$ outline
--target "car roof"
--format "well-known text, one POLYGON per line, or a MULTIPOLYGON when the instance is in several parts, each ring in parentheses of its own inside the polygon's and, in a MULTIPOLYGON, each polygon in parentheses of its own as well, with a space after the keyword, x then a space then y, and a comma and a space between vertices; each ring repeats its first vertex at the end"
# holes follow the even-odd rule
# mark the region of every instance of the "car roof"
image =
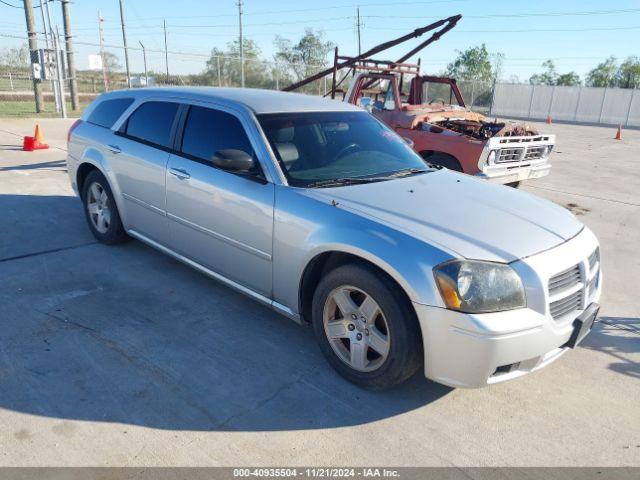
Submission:
POLYGON ((109 98, 126 97, 132 97, 139 99, 146 97, 179 97, 196 100, 216 100, 228 104, 241 104, 258 114, 271 113, 333 111, 361 111, 363 110, 346 102, 323 98, 318 96, 289 92, 248 88, 220 87, 146 87, 142 88, 118 90, 102 95, 100 99, 105 100, 109 98))

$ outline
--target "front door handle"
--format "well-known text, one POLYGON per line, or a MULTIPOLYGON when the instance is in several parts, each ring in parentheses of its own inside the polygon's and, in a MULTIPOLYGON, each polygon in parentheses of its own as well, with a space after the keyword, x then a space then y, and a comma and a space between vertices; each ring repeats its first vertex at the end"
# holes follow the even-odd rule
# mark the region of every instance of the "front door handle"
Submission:
POLYGON ((121 151, 122 151, 120 147, 116 145, 109 144, 107 147, 112 153, 117 154, 121 153, 121 151))
POLYGON ((174 168, 169 168, 169 173, 175 176, 180 179, 189 179, 190 175, 186 170, 174 168))

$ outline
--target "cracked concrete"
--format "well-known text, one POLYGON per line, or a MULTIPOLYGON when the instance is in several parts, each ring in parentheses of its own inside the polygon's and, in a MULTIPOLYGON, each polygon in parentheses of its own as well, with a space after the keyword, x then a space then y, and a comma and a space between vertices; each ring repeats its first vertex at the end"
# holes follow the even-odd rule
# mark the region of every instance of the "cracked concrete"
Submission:
MULTIPOLYGON (((559 135, 552 176, 526 185, 523 189, 575 209, 601 239, 605 286, 601 322, 583 345, 546 369, 516 381, 481 390, 452 390, 416 376, 396 390, 380 393, 362 391, 339 378, 322 358, 311 332, 136 241, 110 248, 95 243, 86 226, 79 201, 73 196, 64 169, 64 138, 70 121, 41 120, 46 141, 57 148, 31 153, 0 149, 0 425, 0 465, 20 466, 65 465, 89 466, 386 465, 482 466, 495 465, 640 465, 640 409, 636 408, 640 391, 640 288, 635 280, 640 263, 636 245, 640 244, 640 165, 637 160, 640 131, 624 132, 622 142, 613 141, 614 129, 560 125, 540 126, 559 135)), ((11 146, 33 130, 32 120, 0 121, 0 144, 11 146)))

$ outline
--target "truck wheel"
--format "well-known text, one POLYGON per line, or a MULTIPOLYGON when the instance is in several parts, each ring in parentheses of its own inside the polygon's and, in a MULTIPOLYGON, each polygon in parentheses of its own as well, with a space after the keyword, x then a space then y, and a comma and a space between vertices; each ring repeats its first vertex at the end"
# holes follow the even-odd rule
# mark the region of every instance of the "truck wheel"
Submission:
POLYGON ((102 173, 97 170, 92 170, 84 181, 82 191, 82 197, 86 219, 90 229, 95 238, 102 243, 109 244, 120 243, 128 238, 124 230, 114 198, 108 182, 102 173))
POLYGON ((430 154, 424 154, 422 155, 426 162, 436 165, 441 166, 454 171, 463 172, 463 170, 458 160, 454 157, 450 155, 443 153, 439 152, 435 152, 430 154))
POLYGON ((402 382, 414 374, 421 364, 422 354, 421 336, 415 313, 402 294, 381 273, 370 267, 359 264, 348 264, 334 269, 321 279, 314 294, 312 306, 312 324, 321 349, 328 361, 343 377, 362 387, 374 390, 386 389, 402 382))
POLYGON ((507 183, 504 185, 514 188, 519 188, 521 182, 519 181, 515 182, 507 183))

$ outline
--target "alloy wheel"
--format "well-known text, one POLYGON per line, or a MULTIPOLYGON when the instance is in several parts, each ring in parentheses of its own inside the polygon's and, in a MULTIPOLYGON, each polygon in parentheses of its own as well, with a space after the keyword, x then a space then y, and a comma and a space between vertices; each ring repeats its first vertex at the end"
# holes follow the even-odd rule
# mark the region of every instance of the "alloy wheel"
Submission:
POLYGON ((107 192, 101 184, 97 182, 93 182, 88 189, 87 202, 87 209, 92 223, 94 227, 99 233, 104 234, 108 232, 111 222, 111 211, 109 205, 109 198, 107 192))
POLYGON ((342 361, 355 370, 363 372, 370 372, 379 368, 389 356, 390 340, 389 328, 384 314, 378 304, 373 297, 357 287, 344 285, 332 290, 326 299, 323 311, 323 323, 326 336, 334 352, 342 361))

